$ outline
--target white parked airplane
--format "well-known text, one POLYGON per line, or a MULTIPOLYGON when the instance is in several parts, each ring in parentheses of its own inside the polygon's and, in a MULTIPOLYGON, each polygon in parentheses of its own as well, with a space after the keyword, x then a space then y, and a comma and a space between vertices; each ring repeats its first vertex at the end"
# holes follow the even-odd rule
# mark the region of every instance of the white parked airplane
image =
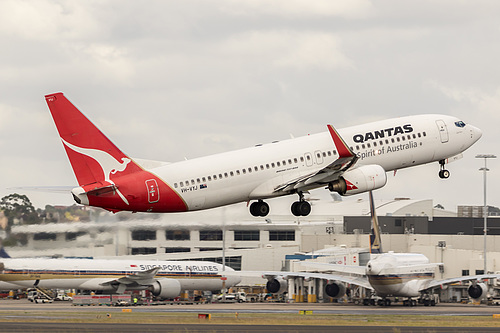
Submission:
MULTIPOLYGON (((496 278, 500 278, 499 274, 489 274, 470 276, 465 276, 440 280, 435 280, 435 270, 441 263, 431 263, 425 255, 416 253, 381 253, 382 246, 372 193, 370 192, 370 203, 372 218, 372 233, 370 237, 370 250, 372 257, 365 266, 353 266, 313 262, 303 262, 302 265, 320 270, 323 273, 310 273, 272 272, 262 273, 263 277, 268 279, 267 286, 268 291, 275 293, 286 291, 288 285, 287 278, 300 277, 308 279, 315 278, 327 280, 325 291, 328 296, 335 298, 342 298, 346 292, 346 284, 351 284, 363 287, 374 292, 375 295, 380 297, 377 303, 381 305, 391 305, 390 297, 408 298, 403 301, 404 305, 413 306, 417 304, 415 298, 419 298, 419 302, 427 306, 436 304, 432 291, 446 285, 461 282, 470 282, 468 293, 470 297, 477 300, 485 297, 488 290, 484 280, 496 278)), ((375 299, 364 299, 364 305, 374 304, 375 299)))
POLYGON ((47 289, 75 289, 121 293, 132 290, 150 290, 153 295, 163 298, 173 298, 179 296, 182 290, 202 290, 213 291, 231 287, 239 283, 241 278, 234 275, 226 278, 225 272, 235 271, 231 268, 226 266, 224 270, 222 265, 217 263, 201 261, 162 261, 87 259, 55 259, 33 258, 1 258, 0 263, 0 290, 8 290, 37 287, 47 289), (225 278, 224 284, 221 278, 225 278))
POLYGON ((262 200, 296 193, 300 198, 290 208, 295 216, 307 216, 312 208, 303 197, 303 193, 315 188, 324 187, 344 195, 356 194, 379 188, 387 184, 386 172, 422 164, 439 161, 441 168, 439 174, 441 178, 449 178, 449 171, 444 169, 444 164, 451 158, 461 154, 481 137, 482 131, 454 117, 443 115, 421 115, 397 118, 350 127, 337 131, 329 124, 327 132, 220 154, 173 163, 169 163, 135 160, 124 154, 61 93, 54 93, 45 97, 79 185, 72 190, 73 198, 80 204, 101 207, 111 211, 164 212, 180 212, 206 209, 241 202, 255 201, 250 205, 250 213, 255 216, 266 216, 269 212, 269 205, 262 200))

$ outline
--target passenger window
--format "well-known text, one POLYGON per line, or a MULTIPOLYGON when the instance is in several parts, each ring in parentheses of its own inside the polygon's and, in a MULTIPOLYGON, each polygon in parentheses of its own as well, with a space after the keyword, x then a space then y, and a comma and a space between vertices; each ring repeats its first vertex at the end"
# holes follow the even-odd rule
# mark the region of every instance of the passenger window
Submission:
POLYGON ((298 163, 298 162, 297 158, 294 158, 294 163, 298 163))
POLYGON ((209 177, 208 175, 208 181, 211 181, 212 180, 210 175, 209 177))
POLYGON ((371 146, 369 142, 367 145, 367 148, 371 148, 371 146))
POLYGON ((269 169, 270 167, 270 165, 268 164, 266 164, 266 168, 269 169))
POLYGON ((421 133, 416 134, 418 135, 418 138, 421 138, 421 133))
POLYGON ((425 131, 422 133, 424 137, 426 136, 426 132, 425 131))
POLYGON ((202 182, 206 182, 206 178, 204 177, 202 177, 202 182))
POLYGON ((216 180, 217 180, 217 175, 213 175, 213 179, 216 180))
POLYGON ((271 167, 274 168, 275 168, 275 164, 273 163, 271 163, 271 167))
POLYGON ((230 173, 231 178, 232 177, 234 176, 234 172, 232 170, 230 173))
POLYGON ((401 137, 402 141, 405 141, 405 136, 403 136, 401 137))
POLYGON ((416 134, 413 134, 413 139, 416 139, 416 134))
POLYGON ((238 170, 236 170, 236 175, 239 176, 240 175, 240 171, 238 170))
POLYGON ((335 149, 333 152, 333 155, 337 155, 337 151, 335 149))
POLYGON ((252 172, 252 168, 248 168, 248 172, 251 173, 252 172))
POLYGON ((327 154, 330 158, 331 155, 331 151, 328 151, 327 154))
POLYGON ((303 162, 304 162, 304 157, 300 157, 300 161, 303 162))
POLYGON ((255 165, 254 169, 257 173, 258 170, 258 167, 256 166, 255 165))
POLYGON ((195 183, 194 179, 192 179, 191 182, 192 185, 196 184, 195 183))
POLYGON ((224 173, 224 177, 227 178, 228 177, 228 173, 226 173, 228 172, 224 173))
POLYGON ((288 159, 288 164, 292 164, 292 160, 290 159, 288 159))
POLYGON ((362 143, 362 149, 365 149, 366 148, 364 143, 363 145, 362 143))
POLYGON ((201 181, 200 178, 197 178, 197 182, 198 184, 202 182, 201 181))
POLYGON ((246 174, 246 169, 242 169, 243 174, 246 174))
POLYGON ((264 166, 262 164, 260 167, 261 170, 264 170, 264 166))
POLYGON ((280 167, 280 162, 277 162, 277 167, 280 167))

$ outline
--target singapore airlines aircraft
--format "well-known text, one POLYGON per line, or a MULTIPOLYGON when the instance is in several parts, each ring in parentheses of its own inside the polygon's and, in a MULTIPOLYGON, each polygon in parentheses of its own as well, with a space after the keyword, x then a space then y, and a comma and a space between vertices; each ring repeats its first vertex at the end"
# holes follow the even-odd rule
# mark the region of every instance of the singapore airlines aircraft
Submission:
MULTIPOLYGON (((353 266, 323 263, 304 262, 302 265, 319 269, 323 271, 333 273, 310 273, 302 272, 298 273, 278 272, 261 273, 263 277, 268 279, 267 288, 270 292, 276 293, 285 291, 288 286, 287 280, 292 277, 313 278, 323 279, 328 281, 325 287, 325 292, 329 297, 340 298, 346 294, 346 284, 351 284, 363 287, 373 292, 378 297, 377 304, 389 306, 391 302, 390 297, 408 298, 402 301, 405 306, 416 306, 418 297, 419 302, 427 306, 437 304, 432 291, 445 285, 461 282, 470 282, 468 293, 472 299, 479 300, 487 295, 488 290, 484 280, 496 278, 500 278, 499 274, 490 274, 471 276, 464 276, 441 280, 434 280, 435 270, 441 263, 430 263, 429 259, 422 254, 414 253, 381 253, 382 247, 380 236, 378 221, 375 213, 373 197, 370 190, 370 202, 372 218, 372 234, 370 238, 370 251, 372 255, 366 266, 353 266)), ((375 298, 368 298, 364 300, 364 305, 375 304, 375 298)))
POLYGON ((482 136, 481 130, 454 117, 443 115, 420 115, 390 119, 347 128, 337 131, 329 124, 326 132, 220 154, 173 163, 166 163, 135 160, 123 153, 61 93, 54 93, 45 97, 79 185, 71 191, 77 203, 104 208, 114 212, 122 210, 140 212, 180 212, 206 209, 241 202, 253 202, 250 206, 250 213, 255 216, 266 216, 270 209, 264 199, 293 194, 297 194, 299 199, 290 208, 295 216, 307 216, 312 208, 302 195, 312 189, 323 187, 343 195, 352 195, 383 187, 387 180, 385 172, 438 161, 441 166, 439 174, 440 178, 448 178, 450 174, 443 165, 459 156, 482 136))
MULTIPOLYGON (((118 293, 133 290, 150 290, 153 295, 163 298, 175 298, 184 290, 220 290, 224 287, 221 278, 225 276, 225 272, 230 272, 234 270, 216 263, 200 261, 160 261, 83 259, 2 258, 0 262, 0 290, 9 290, 34 287, 48 289, 77 289, 118 293)), ((224 284, 227 289, 241 282, 241 278, 237 276, 229 276, 224 284)))

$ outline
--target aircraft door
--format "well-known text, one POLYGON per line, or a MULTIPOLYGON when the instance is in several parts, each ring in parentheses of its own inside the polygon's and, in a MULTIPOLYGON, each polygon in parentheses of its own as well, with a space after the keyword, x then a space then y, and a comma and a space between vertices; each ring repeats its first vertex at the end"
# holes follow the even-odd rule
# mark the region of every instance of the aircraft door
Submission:
POLYGON ((321 165, 323 162, 323 156, 321 152, 322 151, 315 151, 316 164, 321 165))
POLYGON ((436 123, 437 124, 441 140, 442 143, 445 143, 449 141, 449 137, 446 124, 445 123, 443 120, 437 120, 436 123))
POLYGON ((312 167, 313 163, 312 154, 308 152, 309 153, 305 153, 304 155, 306 166, 310 167, 311 165, 312 167))
POLYGON ((160 195, 158 185, 155 179, 149 179, 151 180, 146 180, 146 184, 148 195, 148 202, 151 203, 155 203, 159 201, 160 195))

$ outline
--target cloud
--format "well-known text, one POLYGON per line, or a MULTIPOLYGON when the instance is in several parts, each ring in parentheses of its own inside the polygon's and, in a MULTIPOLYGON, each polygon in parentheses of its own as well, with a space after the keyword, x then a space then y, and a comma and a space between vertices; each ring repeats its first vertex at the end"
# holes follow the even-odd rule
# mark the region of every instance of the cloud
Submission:
POLYGON ((334 1, 326 0, 316 0, 314 1, 302 0, 226 0, 221 2, 221 6, 224 11, 231 14, 244 16, 259 15, 268 15, 291 18, 318 17, 327 17, 362 18, 368 16, 371 12, 373 8, 371 1, 365 0, 334 1))
POLYGON ((300 32, 288 30, 286 31, 254 31, 233 36, 222 43, 221 51, 229 56, 247 59, 251 58, 256 59, 265 66, 265 64, 271 64, 279 68, 287 68, 299 70, 317 69, 319 70, 350 69, 354 68, 353 62, 342 52, 340 39, 332 34, 312 31, 308 32, 300 32))

